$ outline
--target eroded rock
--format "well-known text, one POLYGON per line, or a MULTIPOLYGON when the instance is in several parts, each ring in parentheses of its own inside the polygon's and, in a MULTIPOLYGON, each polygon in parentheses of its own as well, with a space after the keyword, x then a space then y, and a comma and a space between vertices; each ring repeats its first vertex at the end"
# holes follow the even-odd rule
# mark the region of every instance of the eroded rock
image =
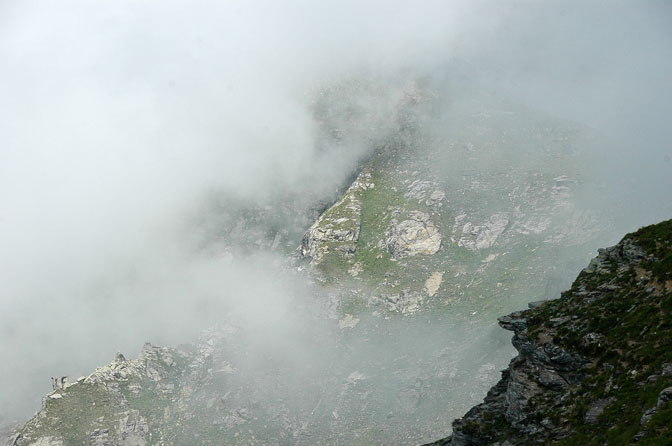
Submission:
POLYGON ((442 237, 438 229, 431 220, 428 214, 418 211, 411 211, 406 220, 400 221, 392 219, 387 235, 386 244, 388 251, 392 254, 393 258, 402 258, 408 256, 414 256, 419 254, 426 255, 431 255, 436 253, 440 249, 442 237))
POLYGON ((444 191, 439 188, 436 182, 417 179, 412 182, 408 187, 408 190, 403 197, 419 201, 428 206, 435 208, 441 207, 446 195, 444 191))
POLYGON ((360 235, 362 201, 361 200, 361 192, 376 187, 371 181, 371 173, 365 170, 361 173, 348 189, 342 199, 337 202, 323 213, 319 217, 308 230, 304 236, 298 249, 298 253, 301 257, 310 260, 312 264, 319 264, 327 253, 335 251, 343 255, 352 255, 356 250, 356 245, 360 235))
POLYGON ((453 233, 458 245, 473 251, 490 248, 494 245, 499 237, 505 230, 509 223, 509 216, 505 213, 496 213, 487 220, 481 223, 477 224, 467 221, 467 214, 462 214, 456 217, 453 233))
POLYGON ((443 272, 433 272, 430 276, 425 282, 425 289, 429 297, 434 296, 438 291, 442 283, 443 279, 443 272))

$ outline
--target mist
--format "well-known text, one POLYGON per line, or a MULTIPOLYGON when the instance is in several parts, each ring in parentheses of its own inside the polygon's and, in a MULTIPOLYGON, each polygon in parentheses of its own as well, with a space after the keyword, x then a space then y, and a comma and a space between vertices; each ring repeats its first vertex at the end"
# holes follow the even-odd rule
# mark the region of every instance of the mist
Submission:
MULTIPOLYGON (((193 341, 200 331, 229 318, 256 335, 247 339, 256 359, 282 351, 294 363, 315 360, 317 370, 327 370, 331 360, 323 353, 339 343, 328 317, 328 291, 319 290, 289 265, 287 253, 263 248, 251 250, 218 241, 218 210, 239 202, 261 207, 280 197, 291 197, 308 216, 334 201, 386 131, 408 80, 427 76, 462 98, 473 92, 498 97, 590 127, 607 141, 590 147, 593 164, 581 168, 601 188, 585 202, 619 206, 620 218, 604 237, 615 242, 624 232, 672 216, 672 128, 665 121, 672 113, 672 9, 667 2, 494 2, 490 1, 364 2, 189 2, 59 2, 17 1, 0 4, 0 356, 0 422, 23 419, 39 408, 40 399, 49 389, 49 376, 86 374, 112 359, 117 350, 134 357, 146 341, 165 346, 193 341), (365 117, 357 122, 342 122, 346 136, 340 144, 321 143, 321 130, 311 111, 322 90, 346 84, 344 96, 365 117), (313 332, 314 341, 301 341, 306 332, 313 332)), ((444 327, 434 338, 419 330, 417 339, 405 337, 409 350, 422 340, 429 352, 449 339, 451 331, 444 327)), ((400 344, 375 345, 382 356, 400 344)), ((353 364, 364 348, 354 342, 353 364)), ((479 355, 466 351, 459 358, 468 361, 479 355)), ((311 223, 308 219, 295 231, 304 232, 311 223)))

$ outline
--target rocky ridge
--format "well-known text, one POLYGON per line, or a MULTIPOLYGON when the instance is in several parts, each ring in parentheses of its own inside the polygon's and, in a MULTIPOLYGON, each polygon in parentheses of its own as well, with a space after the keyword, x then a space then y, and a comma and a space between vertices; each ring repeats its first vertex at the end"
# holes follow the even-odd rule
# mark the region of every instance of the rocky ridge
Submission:
POLYGON ((500 326, 514 332, 512 342, 518 353, 482 403, 454 422, 452 437, 431 444, 460 446, 546 444, 573 445, 616 445, 623 444, 656 445, 669 444, 672 438, 672 225, 670 221, 646 227, 626 236, 619 244, 600 251, 561 298, 553 301, 532 303, 529 310, 516 312, 498 319, 500 326))
POLYGON ((298 254, 307 259, 314 265, 319 264, 329 251, 336 251, 345 256, 354 254, 360 233, 362 204, 360 192, 375 188, 375 184, 371 182, 371 173, 366 170, 361 172, 349 187, 342 198, 321 215, 311 226, 305 234, 298 249, 298 254))
MULTIPOLYGON (((181 376, 187 373, 188 363, 193 367, 199 360, 191 354, 180 350, 145 344, 138 358, 127 360, 120 352, 110 364, 97 368, 93 373, 55 390, 44 398, 42 410, 9 440, 9 445, 14 446, 28 445, 55 446, 82 444, 96 445, 143 446, 147 444, 172 444, 175 437, 168 425, 161 429, 153 428, 150 433, 148 421, 161 426, 169 417, 161 412, 190 390, 182 385, 181 376), (153 405, 149 411, 148 404, 153 405)), ((179 405, 171 408, 179 412, 179 405)))

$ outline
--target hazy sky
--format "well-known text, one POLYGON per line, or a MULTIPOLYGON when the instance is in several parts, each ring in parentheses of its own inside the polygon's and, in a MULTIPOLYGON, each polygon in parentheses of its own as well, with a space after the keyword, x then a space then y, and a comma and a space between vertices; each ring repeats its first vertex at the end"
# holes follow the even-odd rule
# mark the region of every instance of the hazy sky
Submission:
POLYGON ((194 256, 184 231, 184 218, 199 205, 204 192, 215 190, 252 197, 269 191, 300 191, 309 171, 324 179, 324 191, 343 180, 364 147, 347 147, 336 163, 320 163, 313 144, 316 130, 306 107, 313 89, 349 76, 386 80, 416 73, 439 73, 454 59, 474 67, 483 86, 545 111, 592 125, 622 143, 619 156, 640 161, 632 165, 641 187, 664 203, 650 215, 667 213, 672 187, 672 131, 667 122, 672 114, 672 8, 668 2, 396 1, 226 1, 108 1, 1 1, 0 7, 0 357, 0 416, 34 411, 53 374, 88 372, 93 365, 107 362, 115 350, 139 348, 145 340, 188 341, 223 295, 235 296, 252 281, 262 295, 272 282, 257 280, 264 267, 194 256))

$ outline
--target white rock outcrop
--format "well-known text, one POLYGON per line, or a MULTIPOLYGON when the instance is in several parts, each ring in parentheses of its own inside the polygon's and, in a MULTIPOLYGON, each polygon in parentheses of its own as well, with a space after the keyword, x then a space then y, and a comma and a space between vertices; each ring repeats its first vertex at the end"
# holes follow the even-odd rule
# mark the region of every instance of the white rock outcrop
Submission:
POLYGON ((351 329, 355 327, 359 322, 359 318, 354 317, 352 314, 345 314, 343 318, 339 320, 338 325, 340 330, 341 329, 351 329))
POLYGON ((505 213, 501 212, 493 215, 487 220, 481 223, 477 224, 467 221, 467 214, 462 214, 456 217, 455 224, 453 228, 453 235, 457 242, 458 246, 466 248, 470 250, 475 251, 492 247, 500 236, 506 229, 509 223, 509 216, 505 213))
POLYGON ((431 297, 434 296, 438 291, 442 283, 443 279, 443 272, 433 272, 425 282, 425 290, 430 298, 431 297))
POLYGON ((370 306, 384 305, 389 311, 404 314, 413 314, 420 310, 422 304, 424 299, 423 294, 406 289, 394 294, 385 293, 371 296, 369 303, 370 306))
POLYGON ((406 220, 400 221, 393 219, 387 234, 386 245, 393 258, 399 258, 421 254, 430 255, 435 254, 439 249, 441 245, 442 237, 438 229, 431 220, 428 214, 418 211, 412 211, 406 220))
POLYGON ((403 197, 413 199, 432 207, 437 208, 441 206, 446 194, 443 190, 439 189, 437 184, 432 181, 416 179, 408 186, 408 190, 403 197))
POLYGON ((361 207, 362 209, 361 192, 376 187, 371 181, 371 172, 363 171, 351 185, 346 192, 342 199, 328 209, 313 223, 304 236, 298 249, 298 254, 302 257, 308 259, 314 264, 320 263, 325 255, 331 250, 335 250, 347 255, 354 254, 360 233, 361 207))

